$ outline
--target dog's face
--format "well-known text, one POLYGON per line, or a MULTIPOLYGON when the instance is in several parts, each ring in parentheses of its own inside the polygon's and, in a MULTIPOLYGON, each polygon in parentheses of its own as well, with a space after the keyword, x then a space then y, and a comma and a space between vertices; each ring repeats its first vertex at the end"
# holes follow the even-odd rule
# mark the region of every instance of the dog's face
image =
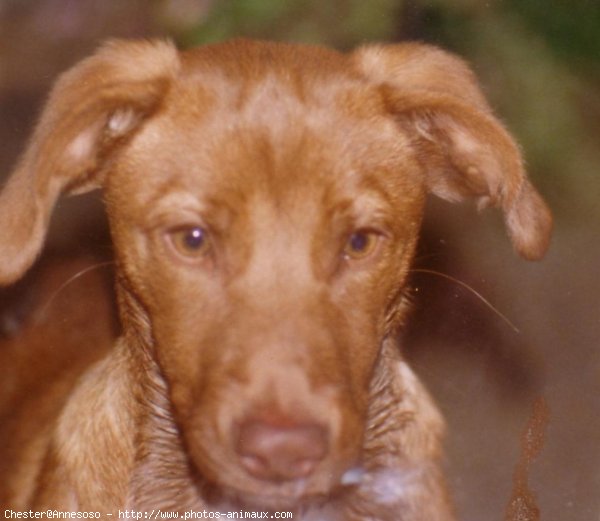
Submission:
POLYGON ((210 72, 181 81, 166 97, 164 111, 146 124, 118 158, 105 188, 117 252, 124 252, 120 264, 136 295, 148 313, 157 356, 171 388, 172 401, 192 455, 204 474, 236 489, 276 493, 290 489, 306 473, 292 469, 295 464, 310 466, 311 449, 294 448, 295 455, 280 457, 285 468, 248 473, 239 454, 247 422, 279 426, 312 426, 324 439, 299 441, 319 446, 324 455, 303 486, 302 492, 325 492, 345 470, 358 463, 374 362, 383 336, 390 330, 417 236, 425 192, 423 178, 406 134, 393 123, 374 88, 338 74, 317 80, 301 67, 292 80, 268 73, 246 84, 242 78, 212 80, 210 72), (268 488, 257 477, 268 477, 268 488))
POLYGON ((194 467, 212 482, 250 502, 283 506, 303 497, 328 493, 347 471, 359 465, 370 398, 369 389, 382 340, 394 331, 402 317, 404 288, 417 237, 427 191, 454 201, 468 197, 503 207, 513 243, 526 257, 538 257, 546 247, 550 224, 549 213, 524 176, 516 146, 492 116, 463 62, 434 49, 417 46, 368 48, 348 56, 315 48, 239 42, 179 55, 166 44, 122 44, 106 49, 68 74, 58 87, 27 156, 0 204, 0 215, 11 217, 13 225, 31 229, 28 243, 10 233, 5 243, 13 258, 0 280, 12 280, 29 265, 42 237, 51 205, 59 191, 99 184, 104 188, 117 258, 124 327, 150 340, 148 347, 169 387, 172 408, 194 467), (8 198, 16 194, 38 213, 19 213, 8 198), (38 168, 33 196, 27 196, 28 171, 38 168), (95 91, 82 87, 83 79, 100 84, 95 91), (43 155, 51 166, 38 166, 43 155))

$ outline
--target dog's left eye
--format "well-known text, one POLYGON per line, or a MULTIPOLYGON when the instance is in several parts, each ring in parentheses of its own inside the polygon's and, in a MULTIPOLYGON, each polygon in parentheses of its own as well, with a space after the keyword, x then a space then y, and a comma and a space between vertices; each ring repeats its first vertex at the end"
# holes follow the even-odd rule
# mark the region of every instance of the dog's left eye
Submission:
POLYGON ((374 252, 378 244, 380 236, 378 233, 368 230, 357 230, 350 235, 344 248, 343 253, 345 258, 352 260, 359 260, 367 257, 374 252))
POLYGON ((181 255, 188 257, 197 258, 206 254, 210 247, 210 242, 206 231, 202 227, 194 226, 179 228, 169 232, 170 240, 175 250, 181 255))

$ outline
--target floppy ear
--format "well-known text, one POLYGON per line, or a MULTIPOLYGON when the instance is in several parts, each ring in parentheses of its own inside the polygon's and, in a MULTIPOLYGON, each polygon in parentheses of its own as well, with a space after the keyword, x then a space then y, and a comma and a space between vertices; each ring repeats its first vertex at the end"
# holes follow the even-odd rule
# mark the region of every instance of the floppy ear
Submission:
POLYGON ((474 74, 462 60, 437 48, 419 44, 367 46, 356 51, 353 58, 358 69, 371 81, 379 84, 386 104, 398 123, 412 136, 419 160, 424 167, 428 189, 441 198, 454 202, 473 197, 480 208, 490 205, 499 207, 504 211, 505 222, 514 247, 524 257, 531 260, 541 258, 548 247, 552 226, 551 214, 545 203, 527 179, 519 148, 500 122, 496 119, 479 88, 474 74))
POLYGON ((81 193, 100 186, 112 152, 133 134, 142 122, 156 111, 179 66, 178 53, 168 42, 133 42, 115 41, 105 45, 94 55, 63 74, 54 87, 26 152, 0 195, 0 285, 11 283, 22 275, 34 261, 41 247, 54 203, 61 193, 81 193))

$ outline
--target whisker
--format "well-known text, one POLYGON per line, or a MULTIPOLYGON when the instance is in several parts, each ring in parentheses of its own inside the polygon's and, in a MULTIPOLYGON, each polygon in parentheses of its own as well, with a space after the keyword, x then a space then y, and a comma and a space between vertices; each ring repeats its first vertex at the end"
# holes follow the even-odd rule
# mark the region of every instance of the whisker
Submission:
POLYGON ((415 256, 413 262, 418 263, 422 262, 424 260, 428 260, 445 256, 445 254, 443 253, 426 253, 428 254, 424 254, 415 256))
POLYGON ((517 333, 520 334, 520 330, 499 310, 488 300, 480 293, 469 285, 458 279, 449 275, 433 270, 422 268, 416 268, 409 271, 434 275, 448 280, 457 284, 467 290, 474 295, 505 322, 507 325, 517 333))
POLYGON ((81 270, 72 276, 59 286, 54 292, 48 299, 41 309, 37 317, 37 322, 42 322, 47 312, 51 305, 59 294, 68 286, 73 282, 88 273, 96 269, 116 264, 112 261, 106 261, 99 263, 95 264, 81 270))

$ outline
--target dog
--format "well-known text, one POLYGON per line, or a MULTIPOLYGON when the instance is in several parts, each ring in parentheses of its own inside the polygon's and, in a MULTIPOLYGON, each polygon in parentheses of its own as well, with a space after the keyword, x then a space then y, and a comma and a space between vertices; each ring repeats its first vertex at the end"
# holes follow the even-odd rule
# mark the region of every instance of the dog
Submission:
MULTIPOLYGON (((287 512, 302 520, 450 521, 455 517, 441 468, 443 420, 428 392, 402 358, 397 339, 409 306, 407 283, 428 193, 452 202, 467 200, 501 209, 514 249, 528 260, 541 258, 548 246, 552 224, 550 210, 527 179, 518 147, 489 107, 470 68, 455 55, 425 44, 370 44, 346 54, 315 46, 236 40, 181 52, 166 41, 112 41, 62 76, 53 89, 26 152, 0 195, 0 284, 9 285, 21 277, 35 261, 44 241, 52 209, 59 196, 102 188, 115 252, 115 285, 122 333, 110 348, 105 339, 72 349, 82 339, 46 333, 36 341, 57 357, 67 343, 72 357, 85 357, 76 370, 52 371, 52 392, 27 397, 27 416, 19 415, 5 398, 3 418, 15 418, 3 426, 3 471, 0 500, 13 511, 55 509, 116 515, 168 511, 216 516, 235 511, 287 512)), ((29 367, 6 356, 2 371, 25 373, 29 367)), ((44 331, 61 330, 60 319, 51 317, 44 331)), ((14 339, 25 358, 29 346, 14 339)))

